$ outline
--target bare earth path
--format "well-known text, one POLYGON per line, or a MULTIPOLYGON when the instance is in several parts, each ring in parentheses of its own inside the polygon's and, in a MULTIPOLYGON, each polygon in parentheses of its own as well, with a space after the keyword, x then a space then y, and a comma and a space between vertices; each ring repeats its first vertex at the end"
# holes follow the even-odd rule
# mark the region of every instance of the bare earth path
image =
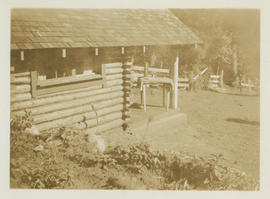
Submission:
MULTIPOLYGON (((147 141, 153 148, 161 150, 171 150, 183 152, 190 154, 205 156, 212 154, 222 154, 230 165, 243 171, 259 180, 260 154, 260 101, 258 96, 242 96, 222 94, 209 91, 201 91, 195 92, 179 91, 179 103, 180 111, 187 115, 187 125, 183 124, 179 121, 173 121, 164 123, 153 130, 149 129, 145 132, 140 132, 135 135, 125 135, 117 133, 107 134, 110 142, 126 144, 135 140, 147 141)), ((147 96, 147 103, 149 107, 147 110, 147 115, 155 115, 158 113, 150 106, 154 107, 162 105, 162 94, 160 90, 154 89, 148 89, 147 96)), ((134 89, 132 97, 133 102, 140 103, 139 91, 134 89)), ((135 114, 131 117, 136 118, 135 114)))

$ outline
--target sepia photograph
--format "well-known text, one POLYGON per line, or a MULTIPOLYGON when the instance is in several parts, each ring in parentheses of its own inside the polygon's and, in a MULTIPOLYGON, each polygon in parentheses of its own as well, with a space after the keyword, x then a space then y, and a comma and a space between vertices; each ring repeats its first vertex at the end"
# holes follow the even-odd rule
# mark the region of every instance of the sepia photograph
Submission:
POLYGON ((260 133, 261 77, 261 10, 257 8, 183 8, 179 7, 149 8, 68 8, 64 6, 55 8, 31 7, 14 7, 9 9, 10 32, 9 64, 9 91, 10 95, 9 124, 9 189, 14 190, 34 189, 57 190, 101 190, 226 191, 261 191, 261 137, 260 133))

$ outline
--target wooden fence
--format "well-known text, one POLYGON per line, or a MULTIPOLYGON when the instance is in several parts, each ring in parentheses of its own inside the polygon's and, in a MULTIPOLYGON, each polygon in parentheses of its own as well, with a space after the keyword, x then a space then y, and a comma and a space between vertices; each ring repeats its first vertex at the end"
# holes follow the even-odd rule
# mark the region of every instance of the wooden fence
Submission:
POLYGON ((120 63, 103 64, 103 70, 102 79, 86 81, 86 85, 82 85, 81 82, 74 82, 60 89, 59 85, 49 85, 46 91, 41 92, 43 88, 38 87, 43 83, 36 82, 35 74, 29 72, 25 73, 13 74, 11 76, 11 115, 24 115, 26 110, 31 112, 34 120, 33 122, 40 132, 54 128, 64 126, 74 126, 81 129, 86 128, 90 128, 98 133, 112 128, 121 126, 128 117, 128 107, 127 105, 129 96, 127 90, 131 88, 128 85, 130 81, 127 77, 126 72, 131 65, 130 61, 124 64, 120 63))
MULTIPOLYGON (((134 86, 137 84, 138 80, 139 77, 143 77, 144 75, 144 66, 132 66, 131 78, 134 86)), ((148 70, 148 72, 154 76, 163 77, 168 77, 170 76, 170 72, 169 69, 165 69, 159 68, 150 67, 148 70)), ((182 88, 187 89, 189 86, 189 82, 188 78, 178 78, 178 88, 182 88)))

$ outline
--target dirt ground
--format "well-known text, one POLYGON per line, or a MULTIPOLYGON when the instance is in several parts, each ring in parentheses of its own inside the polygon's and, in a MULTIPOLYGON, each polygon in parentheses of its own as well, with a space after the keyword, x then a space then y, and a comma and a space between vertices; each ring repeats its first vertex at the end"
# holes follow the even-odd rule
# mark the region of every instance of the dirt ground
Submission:
MULTIPOLYGON (((260 100, 259 96, 248 96, 230 95, 206 91, 191 92, 187 91, 179 91, 179 102, 180 112, 185 113, 187 117, 187 125, 177 121, 168 122, 159 126, 153 131, 147 129, 135 135, 122 135, 118 133, 110 134, 111 139, 107 142, 121 143, 126 144, 135 140, 140 140, 149 143, 153 148, 161 150, 172 150, 202 156, 208 156, 211 154, 222 154, 230 165, 245 172, 249 175, 258 180, 260 175, 260 100)), ((160 89, 147 89, 147 116, 161 114, 165 111, 162 107, 162 93, 160 89)), ((138 88, 132 91, 132 100, 136 103, 140 103, 140 97, 138 88)), ((136 113, 132 111, 131 121, 140 119, 136 113)), ((139 110, 138 107, 133 110, 139 110)))

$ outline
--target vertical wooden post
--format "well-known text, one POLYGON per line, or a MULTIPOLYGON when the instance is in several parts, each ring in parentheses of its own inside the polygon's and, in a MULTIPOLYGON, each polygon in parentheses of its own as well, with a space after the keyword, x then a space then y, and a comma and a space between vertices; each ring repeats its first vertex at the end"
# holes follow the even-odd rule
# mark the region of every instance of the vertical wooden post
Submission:
POLYGON ((178 70, 179 60, 179 56, 177 55, 174 65, 172 68, 172 70, 170 74, 171 78, 173 81, 173 86, 171 94, 171 108, 173 109, 177 109, 178 107, 178 70))
POLYGON ((238 73, 238 66, 237 53, 237 49, 235 45, 233 47, 233 68, 234 76, 236 77, 238 73))
POLYGON ((166 107, 166 87, 167 86, 163 85, 163 107, 166 107))
POLYGON ((146 112, 146 86, 144 83, 143 88, 143 102, 144 112, 146 112))
POLYGON ((101 72, 103 83, 102 87, 103 86, 104 89, 107 85, 106 84, 106 69, 105 64, 102 64, 101 67, 101 72))
POLYGON ((37 95, 37 87, 38 79, 38 75, 37 71, 32 71, 31 74, 31 93, 33 98, 35 98, 37 95))
POLYGON ((220 77, 220 85, 222 89, 223 87, 223 79, 224 71, 222 69, 220 77))
POLYGON ((144 73, 144 77, 147 77, 148 76, 149 64, 146 60, 145 62, 144 73))
POLYGON ((170 99, 170 88, 166 88, 166 99, 167 97, 166 102, 166 111, 170 110, 169 109, 170 99))

